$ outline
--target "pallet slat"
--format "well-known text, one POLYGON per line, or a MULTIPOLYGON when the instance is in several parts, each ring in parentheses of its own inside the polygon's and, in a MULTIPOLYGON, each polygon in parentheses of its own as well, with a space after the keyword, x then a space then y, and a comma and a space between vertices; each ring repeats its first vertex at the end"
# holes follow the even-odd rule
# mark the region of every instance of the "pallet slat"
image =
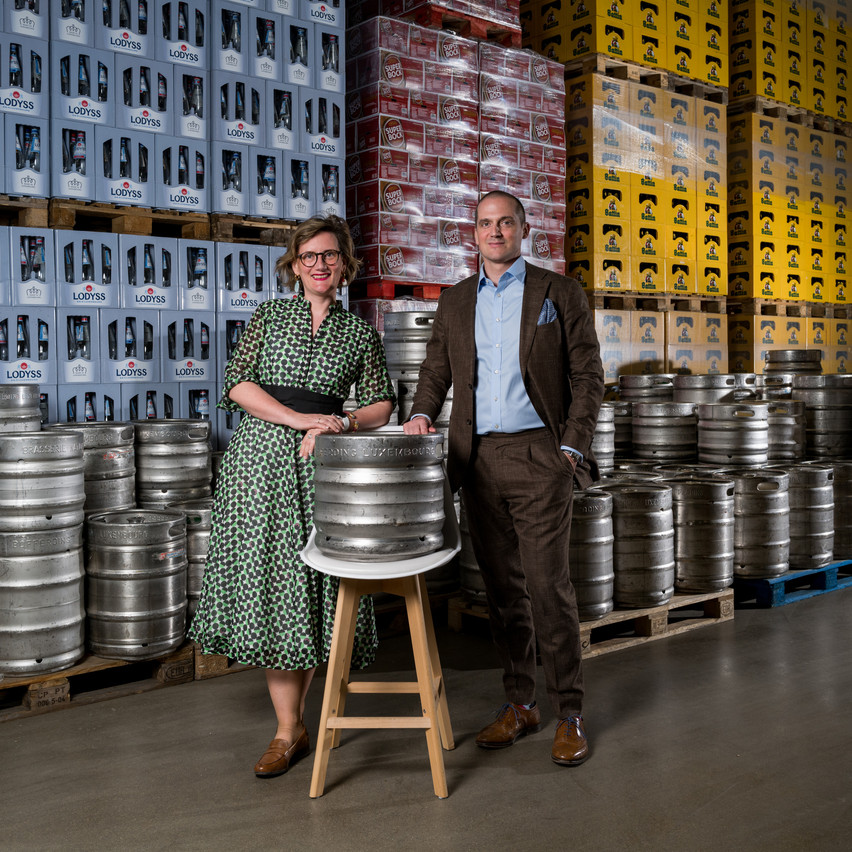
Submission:
POLYGON ((4 225, 32 228, 48 228, 48 200, 39 198, 22 198, 0 195, 0 219, 4 225))
MULTIPOLYGON (((734 592, 730 588, 716 592, 692 594, 676 593, 668 603, 658 607, 643 609, 618 609, 595 621, 580 622, 583 659, 589 658, 699 628, 732 620, 734 616, 734 592)), ((449 603, 448 625, 455 631, 461 630, 463 616, 488 618, 487 607, 470 603, 460 598, 449 603)))
POLYGON ((686 311, 710 313, 727 313, 727 299, 723 296, 686 295, 669 293, 650 294, 634 291, 624 291, 612 292, 597 290, 586 292, 590 307, 595 310, 643 310, 666 311, 686 311))
POLYGON ((158 236, 210 240, 210 216, 205 213, 165 210, 143 207, 123 206, 97 202, 88 202, 69 199, 54 198, 49 200, 48 213, 48 224, 50 228, 101 231, 142 236, 158 236))
POLYGON ((0 680, 0 722, 34 715, 71 706, 83 705, 190 681, 194 673, 194 662, 191 644, 186 644, 167 656, 150 661, 133 661, 111 660, 91 655, 86 656, 80 663, 62 671, 17 677, 8 676, 0 680))
POLYGON ((775 578, 735 578, 734 587, 736 605, 752 602, 759 608, 770 608, 785 605, 845 588, 852 587, 852 560, 831 563, 821 568, 788 572, 775 578))

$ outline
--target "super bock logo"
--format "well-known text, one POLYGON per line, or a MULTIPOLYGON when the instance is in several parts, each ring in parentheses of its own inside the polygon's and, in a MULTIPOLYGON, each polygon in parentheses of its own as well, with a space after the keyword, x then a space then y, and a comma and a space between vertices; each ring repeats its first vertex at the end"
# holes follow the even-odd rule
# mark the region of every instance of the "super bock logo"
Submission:
POLYGON ((404 269, 405 261, 404 255, 401 248, 394 246, 385 248, 382 260, 382 265, 386 274, 393 275, 402 275, 404 269))
POLYGON ((533 252, 537 258, 544 259, 550 259, 551 256, 550 245, 547 235, 542 232, 537 232, 532 235, 531 241, 533 252))
POLYGON ((482 143, 482 160, 498 161, 502 159, 502 147, 500 141, 495 137, 484 137, 482 143))
POLYGON ((405 85, 404 71, 401 60, 396 54, 387 54, 384 59, 383 72, 383 76, 389 82, 398 85, 405 85))
POLYGON ((404 208, 404 196, 401 188, 398 184, 393 183, 385 185, 383 196, 383 204, 385 209, 391 212, 402 212, 404 208))
POLYGON ((393 118, 388 118, 383 125, 383 134, 386 144, 395 148, 401 148, 405 147, 405 135, 403 126, 399 119, 393 118))

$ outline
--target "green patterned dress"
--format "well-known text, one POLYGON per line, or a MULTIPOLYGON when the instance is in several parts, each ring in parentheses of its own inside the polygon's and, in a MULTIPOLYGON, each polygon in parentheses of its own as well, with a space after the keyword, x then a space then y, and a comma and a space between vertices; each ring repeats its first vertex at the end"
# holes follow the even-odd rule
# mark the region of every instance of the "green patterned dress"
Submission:
MULTIPOLYGON (((245 414, 229 443, 219 473, 208 556, 200 600, 189 633, 205 653, 225 655, 242 663, 282 670, 309 669, 328 659, 339 580, 311 569, 298 558, 310 535, 314 503, 314 456, 304 460, 297 454, 304 433, 245 414)), ((265 301, 255 312, 226 368, 224 394, 218 406, 232 412, 240 409, 227 395, 238 382, 291 386, 346 399, 355 384, 357 407, 395 399, 379 335, 371 326, 335 303, 312 338, 310 305, 304 298, 265 301)), ((362 598, 353 656, 353 667, 362 668, 374 660, 377 639, 371 598, 362 598)))

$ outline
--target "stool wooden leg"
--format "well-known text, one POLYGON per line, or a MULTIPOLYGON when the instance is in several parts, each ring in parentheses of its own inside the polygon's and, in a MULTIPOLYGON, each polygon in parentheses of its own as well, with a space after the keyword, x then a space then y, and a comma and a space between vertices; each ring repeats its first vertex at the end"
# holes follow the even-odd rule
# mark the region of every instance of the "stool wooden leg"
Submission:
POLYGON ((331 646, 312 777, 309 796, 315 798, 323 794, 330 753, 340 732, 328 728, 329 716, 342 716, 349 673, 360 595, 357 584, 341 579, 339 588, 332 644, 331 646))
POLYGON ((449 750, 454 749, 454 742, 444 682, 432 616, 424 574, 418 575, 420 596, 424 604, 423 608, 427 642, 433 677, 438 686, 437 700, 438 720, 443 748, 449 750))
POLYGON ((432 773, 434 793, 438 798, 448 797, 448 791, 441 745, 440 725, 435 698, 435 678, 430 657, 430 649, 427 634, 424 607, 429 605, 427 598, 424 604, 419 577, 407 578, 405 598, 411 636, 415 666, 421 699, 422 714, 431 721, 425 732, 432 773))

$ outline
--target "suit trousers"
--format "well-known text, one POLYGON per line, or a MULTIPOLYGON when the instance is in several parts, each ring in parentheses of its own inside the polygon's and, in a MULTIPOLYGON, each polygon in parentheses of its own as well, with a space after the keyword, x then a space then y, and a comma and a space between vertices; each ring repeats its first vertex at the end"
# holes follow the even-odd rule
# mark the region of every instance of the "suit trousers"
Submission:
POLYGON ((569 463, 554 454, 554 437, 544 428, 511 434, 505 433, 475 437, 472 456, 463 481, 463 498, 474 551, 481 570, 488 601, 492 635, 504 669, 504 685, 507 701, 524 705, 535 700, 537 638, 548 694, 558 719, 582 711, 583 687, 580 632, 576 596, 569 576, 568 555, 574 478, 569 463))

